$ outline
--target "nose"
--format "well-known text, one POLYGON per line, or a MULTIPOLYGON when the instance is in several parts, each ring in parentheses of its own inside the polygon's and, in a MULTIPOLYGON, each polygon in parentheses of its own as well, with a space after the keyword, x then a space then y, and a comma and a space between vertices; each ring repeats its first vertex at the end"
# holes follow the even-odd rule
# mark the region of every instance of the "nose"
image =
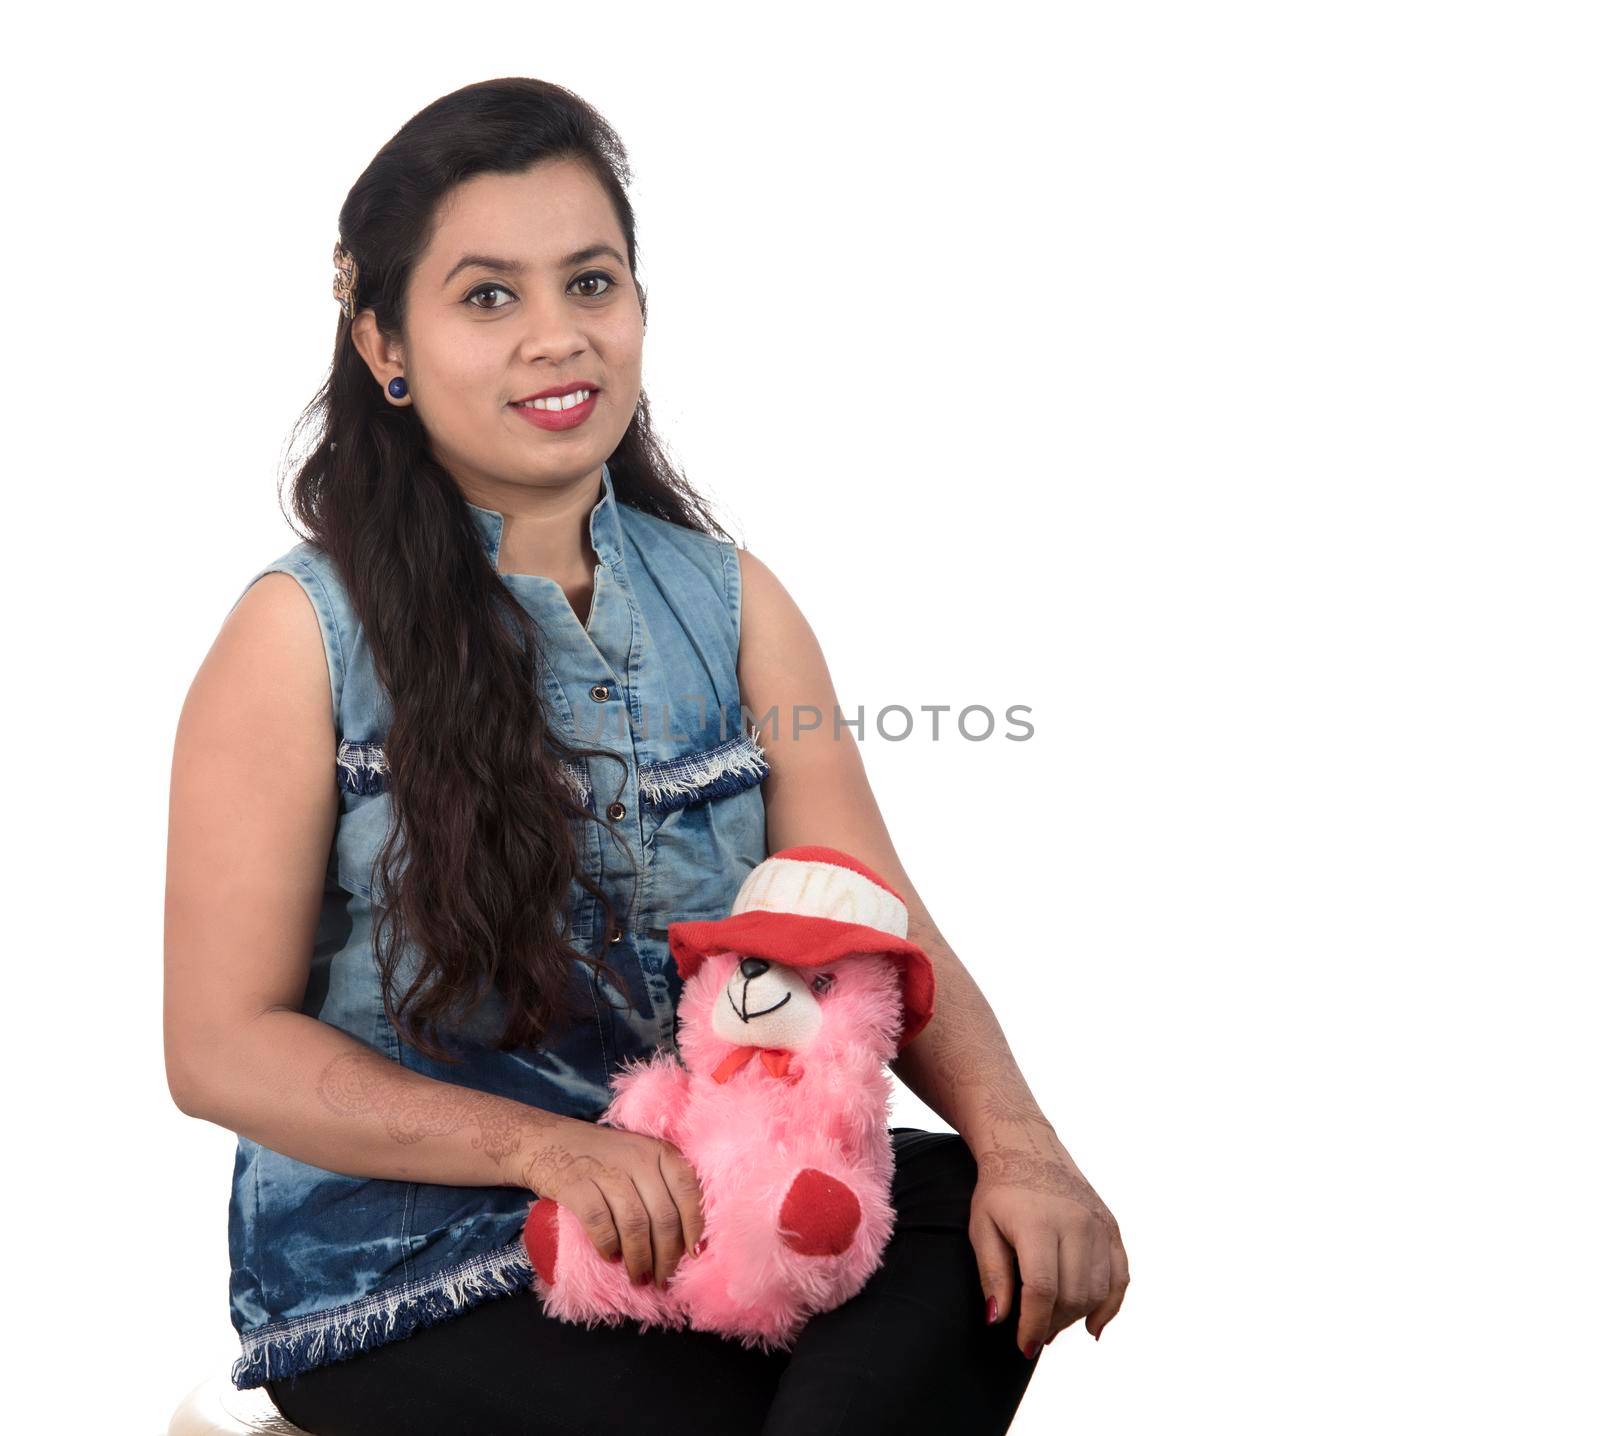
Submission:
POLYGON ((752 979, 759 976, 767 970, 771 963, 764 959, 748 957, 741 960, 739 967, 740 974, 746 979, 752 979))

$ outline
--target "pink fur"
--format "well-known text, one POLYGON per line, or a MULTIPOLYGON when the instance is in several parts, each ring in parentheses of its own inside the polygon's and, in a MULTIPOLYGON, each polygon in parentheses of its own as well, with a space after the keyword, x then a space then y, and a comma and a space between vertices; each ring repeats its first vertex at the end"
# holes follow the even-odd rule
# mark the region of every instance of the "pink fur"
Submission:
POLYGON ((614 1098, 600 1122, 672 1142, 695 1169, 702 1191, 706 1249, 682 1258, 667 1289, 631 1284, 624 1264, 602 1259, 579 1220, 563 1206, 556 1213, 557 1251, 553 1282, 535 1271, 534 1286, 552 1316, 589 1325, 622 1321, 716 1332, 762 1350, 788 1349, 810 1315, 836 1307, 858 1292, 879 1265, 895 1221, 889 1196, 894 1160, 886 1121, 891 1085, 885 1064, 895 1054, 904 1019, 898 968, 883 955, 850 956, 816 969, 794 968, 766 975, 765 994, 789 984, 784 1001, 754 1015, 815 1026, 788 1050, 791 1080, 770 1075, 757 1057, 720 1084, 711 1075, 736 1045, 712 1029, 716 1005, 730 1003, 729 984, 745 992, 738 953, 712 954, 685 984, 679 1007, 682 1063, 668 1050, 626 1067, 612 1079, 614 1098), (802 1229, 785 1227, 781 1214, 792 1191, 789 1213, 801 1213, 802 1229), (821 971, 833 977, 832 987, 813 993, 810 985, 821 971), (806 1198, 814 1215, 805 1222, 806 1198))

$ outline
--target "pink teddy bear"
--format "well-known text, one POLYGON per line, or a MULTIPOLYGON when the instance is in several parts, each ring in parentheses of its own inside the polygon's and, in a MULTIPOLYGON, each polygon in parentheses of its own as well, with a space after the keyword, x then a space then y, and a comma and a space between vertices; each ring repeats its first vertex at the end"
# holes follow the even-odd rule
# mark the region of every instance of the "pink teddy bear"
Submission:
POLYGON ((551 1316, 587 1324, 635 1319, 645 1326, 690 1327, 740 1339, 745 1348, 788 1349, 810 1315, 836 1307, 860 1290, 879 1265, 894 1222, 886 1065, 931 1019, 935 977, 926 953, 907 938, 908 912, 902 898, 866 865, 831 847, 801 845, 775 853, 748 873, 727 919, 670 924, 667 939, 685 984, 679 1006, 681 1063, 669 1050, 624 1067, 612 1080, 614 1099, 599 1121, 673 1143, 695 1169, 702 1190, 705 1243, 699 1254, 684 1254, 665 1290, 631 1283, 625 1266, 603 1259, 575 1215, 549 1197, 531 1203, 523 1234, 541 1301, 551 1316))

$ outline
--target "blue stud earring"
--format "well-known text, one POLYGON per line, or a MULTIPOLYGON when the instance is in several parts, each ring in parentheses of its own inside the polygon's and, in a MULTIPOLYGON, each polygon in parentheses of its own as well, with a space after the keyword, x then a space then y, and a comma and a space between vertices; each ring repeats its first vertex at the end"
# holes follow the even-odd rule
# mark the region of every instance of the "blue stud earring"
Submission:
POLYGON ((387 387, 388 392, 393 398, 398 399, 404 398, 407 394, 408 388, 406 380, 402 377, 397 376, 389 381, 387 387))

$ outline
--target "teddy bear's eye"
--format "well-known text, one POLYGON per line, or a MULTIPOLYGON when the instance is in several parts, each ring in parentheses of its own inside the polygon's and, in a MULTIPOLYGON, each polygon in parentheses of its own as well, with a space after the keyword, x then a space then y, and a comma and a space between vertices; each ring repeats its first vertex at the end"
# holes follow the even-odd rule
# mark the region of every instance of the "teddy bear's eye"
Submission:
POLYGON ((813 979, 812 984, 813 990, 820 993, 828 990, 834 983, 834 975, 830 973, 822 973, 813 979))

